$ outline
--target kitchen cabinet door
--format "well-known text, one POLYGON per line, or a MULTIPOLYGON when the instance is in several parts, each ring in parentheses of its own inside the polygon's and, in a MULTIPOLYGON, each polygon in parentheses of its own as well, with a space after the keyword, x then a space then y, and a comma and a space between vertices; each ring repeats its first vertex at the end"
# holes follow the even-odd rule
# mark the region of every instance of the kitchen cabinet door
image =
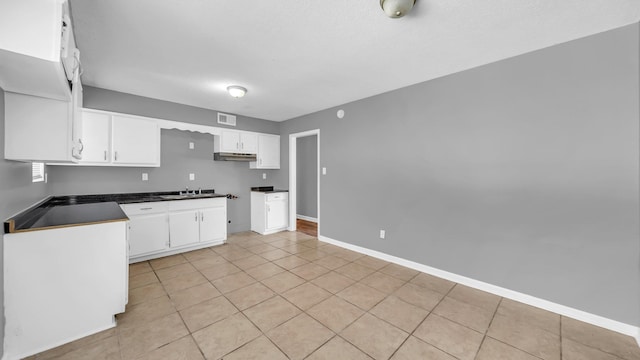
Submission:
POLYGON ((220 152, 240 152, 240 132, 231 130, 222 130, 220 138, 220 152))
POLYGON ((169 232, 167 226, 167 216, 165 212, 161 214, 140 215, 134 216, 129 215, 129 237, 130 251, 129 256, 132 257, 143 254, 161 251, 167 248, 169 240, 169 232))
POLYGON ((159 156, 160 150, 160 131, 156 121, 150 120, 113 115, 112 119, 113 155, 112 159, 114 164, 149 166, 159 166, 160 161, 159 156))
POLYGON ((257 154, 258 146, 258 137, 256 133, 242 132, 240 138, 240 151, 243 153, 253 154, 257 154))
POLYGON ((214 208, 204 209, 200 210, 200 242, 206 242, 226 239, 227 220, 225 207, 214 208))
POLYGON ((169 227, 170 247, 172 248, 179 247, 200 242, 199 241, 199 219, 200 215, 198 210, 185 210, 181 211, 173 211, 169 213, 169 227))
POLYGON ((266 202, 266 231, 274 229, 283 228, 288 226, 288 199, 281 199, 283 200, 270 201, 266 202))
POLYGON ((250 162, 250 168, 255 169, 280 169, 280 135, 260 134, 257 136, 258 144, 257 161, 253 162, 250 162))
POLYGON ((103 113, 88 112, 84 110, 82 117, 83 124, 82 129, 82 136, 84 148, 83 153, 82 163, 108 163, 110 159, 110 115, 103 113))

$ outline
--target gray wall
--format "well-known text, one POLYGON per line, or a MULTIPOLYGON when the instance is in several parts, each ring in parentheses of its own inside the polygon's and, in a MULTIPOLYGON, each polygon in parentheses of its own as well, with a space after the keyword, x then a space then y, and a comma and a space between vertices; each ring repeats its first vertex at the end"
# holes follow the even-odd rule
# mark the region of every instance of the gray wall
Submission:
MULTIPOLYGON (((639 125, 638 24, 628 26, 322 111, 282 123, 281 135, 320 128, 321 166, 327 168, 327 175, 321 177, 321 235, 393 255, 633 325, 639 325, 639 251, 639 125), (345 109, 346 117, 337 120, 336 109, 345 109), (386 240, 377 238, 380 228, 388 231, 386 240)), ((278 185, 287 187, 288 159, 285 155, 278 185)), ((288 154, 288 142, 282 141, 282 154, 288 154)))
POLYGON ((297 138, 297 191, 297 215, 301 215, 314 218, 318 217, 317 216, 317 135, 297 138))
MULTIPOLYGON (((48 192, 48 185, 43 182, 37 183, 31 183, 31 164, 4 160, 4 91, 0 88, 0 219, 3 221, 20 211, 47 196, 48 192)), ((3 292, 4 288, 3 283, 3 246, 0 246, 0 303, 3 309, 3 292)), ((0 338, 4 338, 4 316, 0 320, 0 338)), ((0 346, 0 357, 3 351, 0 346)))
MULTIPOLYGON (((84 167, 48 166, 51 194, 62 195, 162 191, 175 191, 184 189, 213 188, 220 193, 230 193, 240 196, 235 200, 228 200, 228 219, 232 221, 227 230, 231 233, 250 229, 250 186, 271 186, 276 170, 250 170, 248 162, 235 162, 213 161, 213 135, 171 130, 161 130, 161 168, 84 167), (141 181, 142 172, 149 173, 149 181, 141 181), (195 181, 188 181, 188 173, 195 173, 195 181), (195 150, 188 150, 189 141, 195 143, 195 150), (267 180, 262 180, 262 173, 267 173, 267 180)), ((126 113, 215 126, 216 112, 208 110, 101 89, 86 87, 84 97, 84 107, 89 108, 121 112, 126 113)), ((277 133, 279 124, 269 121, 242 117, 238 117, 238 129, 249 130, 268 133, 277 133)))

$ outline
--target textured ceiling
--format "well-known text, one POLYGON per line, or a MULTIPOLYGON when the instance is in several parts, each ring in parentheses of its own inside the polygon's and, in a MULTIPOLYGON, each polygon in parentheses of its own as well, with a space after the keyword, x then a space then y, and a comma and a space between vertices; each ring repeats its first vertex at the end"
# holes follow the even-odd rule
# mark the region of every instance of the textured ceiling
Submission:
POLYGON ((82 55, 84 84, 164 100, 269 120, 281 121, 499 60, 633 23, 640 20, 640 0, 418 0, 412 12, 402 19, 390 19, 381 11, 378 0, 274 0, 71 0, 76 37, 82 55), (227 94, 225 88, 233 83, 249 89, 245 98, 234 99, 227 94))

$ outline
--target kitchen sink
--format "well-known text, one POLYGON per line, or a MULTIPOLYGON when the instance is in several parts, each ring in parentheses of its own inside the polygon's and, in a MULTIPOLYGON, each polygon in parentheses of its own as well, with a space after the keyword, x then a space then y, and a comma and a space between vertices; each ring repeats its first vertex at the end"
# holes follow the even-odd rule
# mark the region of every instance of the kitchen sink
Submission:
POLYGON ((220 194, 208 193, 204 193, 202 194, 180 194, 164 195, 158 196, 161 198, 167 200, 173 200, 192 199, 205 198, 218 197, 219 195, 220 194))

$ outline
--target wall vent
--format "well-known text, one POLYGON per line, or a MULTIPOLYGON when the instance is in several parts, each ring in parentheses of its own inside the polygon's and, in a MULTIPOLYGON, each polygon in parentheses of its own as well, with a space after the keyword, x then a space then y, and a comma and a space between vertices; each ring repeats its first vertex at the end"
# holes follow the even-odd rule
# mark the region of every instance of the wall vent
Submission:
POLYGON ((218 113, 217 116, 217 123, 232 126, 236 126, 236 116, 234 115, 226 114, 222 113, 218 113))

